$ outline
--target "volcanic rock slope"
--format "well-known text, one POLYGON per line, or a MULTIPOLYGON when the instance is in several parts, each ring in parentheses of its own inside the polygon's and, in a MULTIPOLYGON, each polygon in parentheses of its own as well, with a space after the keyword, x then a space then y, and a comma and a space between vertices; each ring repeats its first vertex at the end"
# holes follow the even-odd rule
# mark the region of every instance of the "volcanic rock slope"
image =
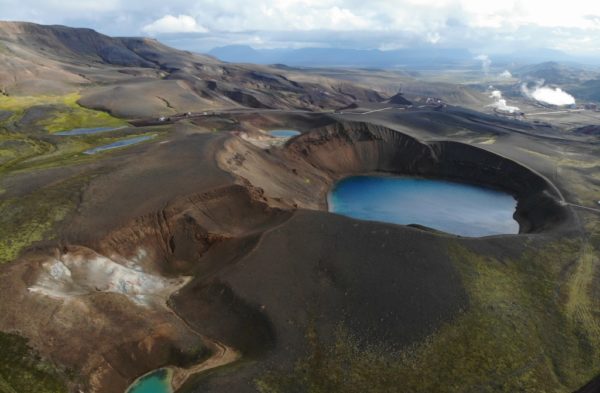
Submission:
POLYGON ((1 23, 4 103, 28 99, 24 108, 3 107, 8 114, 2 122, 2 151, 18 151, 1 162, 0 310, 0 392, 124 392, 137 377, 163 366, 173 369, 173 387, 186 392, 573 392, 594 378, 600 368, 599 277, 600 224, 593 203, 600 190, 598 146, 592 136, 568 135, 556 129, 496 117, 454 107, 394 108, 363 114, 359 105, 379 100, 376 92, 328 79, 299 83, 267 67, 224 64, 213 59, 170 49, 152 40, 108 38, 89 30, 1 23), (515 195, 521 234, 478 238, 462 238, 417 227, 360 221, 327 213, 326 194, 337 179, 359 173, 388 173, 445 178, 497 187, 515 195), (108 136, 61 137, 53 134, 57 115, 123 125, 108 136), (141 132, 154 135, 152 142, 95 155, 82 154, 83 149, 141 132), (183 111, 200 112, 213 105, 214 114, 180 118, 159 126, 132 128, 124 120, 183 111), (276 128, 294 128, 303 134, 283 143, 264 131, 276 128), (318 113, 319 106, 331 110, 355 102, 356 113, 318 113), (75 90, 81 95, 79 103, 51 98, 75 90), (96 116, 96 107, 122 118, 96 116))
POLYGON ((167 47, 155 40, 144 38, 114 38, 105 36, 89 29, 75 29, 62 26, 44 26, 28 23, 0 22, 0 60, 3 66, 0 72, 0 89, 7 94, 55 94, 61 91, 72 91, 75 86, 86 89, 80 102, 91 108, 100 109, 124 117, 146 117, 219 107, 292 108, 304 108, 343 107, 358 98, 381 98, 368 89, 356 88, 351 84, 320 78, 319 83, 304 82, 298 83, 288 79, 282 72, 266 67, 248 65, 244 66, 223 63, 211 57, 194 54, 167 47))

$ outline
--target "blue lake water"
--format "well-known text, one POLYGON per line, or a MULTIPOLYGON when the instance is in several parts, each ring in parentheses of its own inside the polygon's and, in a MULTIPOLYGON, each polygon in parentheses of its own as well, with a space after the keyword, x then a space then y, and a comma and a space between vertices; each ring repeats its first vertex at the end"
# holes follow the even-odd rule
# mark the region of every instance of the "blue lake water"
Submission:
POLYGON ((96 128, 79 128, 66 131, 62 131, 54 133, 54 135, 65 136, 80 135, 84 135, 100 133, 112 131, 124 128, 125 127, 98 127, 96 128))
POLYGON ((280 138, 290 138, 292 137, 300 134, 300 132, 295 130, 289 130, 282 129, 278 130, 272 130, 268 133, 272 136, 280 138))
POLYGON ((376 176, 357 176, 344 179, 337 183, 328 196, 329 211, 358 219, 386 222, 405 225, 418 224, 456 235, 473 237, 503 234, 515 234, 519 232, 519 225, 513 218, 517 202, 510 194, 483 187, 449 181, 402 177, 376 176))
POLYGON ((109 150, 126 146, 142 142, 151 139, 155 137, 155 135, 146 135, 143 136, 122 140, 117 141, 109 144, 96 147, 85 151, 84 154, 95 154, 102 151, 109 150))
POLYGON ((138 379, 127 391, 126 393, 172 393, 172 389, 170 384, 171 376, 170 372, 166 369, 159 369, 138 379))

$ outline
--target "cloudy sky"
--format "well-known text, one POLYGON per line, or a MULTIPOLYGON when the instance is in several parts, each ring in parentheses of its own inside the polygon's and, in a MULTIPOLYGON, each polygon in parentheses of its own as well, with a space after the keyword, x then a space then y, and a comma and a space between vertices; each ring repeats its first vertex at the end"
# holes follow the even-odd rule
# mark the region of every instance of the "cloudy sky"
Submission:
POLYGON ((498 53, 531 48, 551 48, 574 54, 589 54, 600 53, 600 2, 587 0, 552 1, 544 0, 272 0, 68 0, 0 0, 0 18, 6 20, 18 20, 92 28, 109 35, 151 36, 171 45, 190 50, 207 51, 216 46, 232 44, 245 44, 262 48, 287 47, 338 47, 391 49, 426 45, 467 48, 477 52, 498 53))

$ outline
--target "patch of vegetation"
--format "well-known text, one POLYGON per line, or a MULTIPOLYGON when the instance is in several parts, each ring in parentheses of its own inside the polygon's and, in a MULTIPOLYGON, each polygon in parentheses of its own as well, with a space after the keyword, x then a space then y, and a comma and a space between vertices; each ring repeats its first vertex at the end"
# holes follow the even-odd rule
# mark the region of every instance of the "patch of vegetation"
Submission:
POLYGON ((156 130, 152 132, 126 133, 118 131, 114 132, 75 136, 67 136, 52 140, 46 140, 19 134, 0 134, 0 175, 10 173, 71 165, 88 162, 98 159, 101 154, 88 155, 83 153, 89 149, 118 141, 142 136, 157 135, 152 141, 160 138, 164 131, 156 130))
POLYGON ((8 48, 5 44, 0 41, 0 54, 9 54, 10 52, 8 48))
MULTIPOLYGON (((21 250, 35 242, 50 239, 55 225, 63 220, 76 205, 79 193, 86 181, 86 177, 76 177, 43 189, 37 190, 23 197, 0 199, 0 263, 12 261, 17 257, 21 250)), ((19 139, 12 140, 5 153, 2 148, 2 135, 0 135, 0 175, 10 174, 22 171, 38 170, 55 167, 60 167, 89 162, 99 159, 103 154, 89 155, 82 153, 88 149, 128 138, 133 135, 119 135, 95 134, 60 138, 59 142, 55 144, 24 136, 19 139), (20 149, 14 148, 16 143, 20 149)), ((151 133, 135 134, 135 136, 149 135, 151 133)))
POLYGON ((81 189, 88 179, 84 177, 75 177, 54 185, 36 191, 23 197, 0 200, 0 263, 5 263, 16 259, 21 250, 35 242, 52 238, 52 229, 61 221, 75 208, 81 189))
MULTIPOLYGON (((77 102, 80 97, 78 92, 60 96, 0 96, 0 109, 13 113, 10 117, 0 122, 0 176, 22 171, 35 170, 83 163, 98 159, 100 154, 91 155, 83 154, 86 150, 132 137, 150 135, 149 131, 131 132, 126 129, 103 133, 65 136, 51 136, 47 134, 77 128, 112 127, 116 128, 126 125, 124 121, 113 117, 104 112, 92 110, 80 106, 77 102), (31 108, 38 108, 41 115, 32 116, 27 122, 22 122, 23 117, 31 108)), ((164 127, 153 131, 152 135, 160 134, 165 131, 164 127)))
POLYGON ((61 375, 51 364, 41 359, 27 344, 25 339, 17 335, 4 333, 0 332, 0 371, 0 393, 22 393, 26 392, 45 393, 59 393, 66 392, 67 388, 61 375))
POLYGON ((43 141, 20 134, 7 132, 3 133, 0 132, 0 168, 11 166, 14 163, 27 158, 42 154, 49 150, 50 146, 43 141))
POLYGON ((575 241, 556 242, 542 251, 529 251, 516 261, 502 260, 480 255, 451 242, 449 252, 460 271, 471 300, 470 307, 423 342, 399 353, 391 353, 384 348, 364 345, 341 328, 333 345, 321 342, 314 330, 308 330, 308 354, 297 362, 293 370, 275 370, 255 381, 261 393, 306 392, 314 393, 363 392, 566 392, 574 391, 594 376, 600 368, 600 322, 589 299, 590 271, 599 264, 594 249, 575 241), (569 269, 575 257, 578 262, 569 269))
POLYGON ((11 116, 0 123, 0 175, 20 170, 44 168, 65 165, 93 158, 82 154, 87 149, 115 141, 125 136, 121 132, 53 138, 47 136, 46 132, 54 132, 79 128, 104 127, 117 127, 125 125, 124 121, 113 117, 104 112, 87 109, 79 105, 77 101, 80 97, 77 92, 60 96, 0 96, 0 110, 6 110, 12 112, 11 116), (33 121, 31 126, 18 124, 28 109, 44 106, 43 117, 33 121))
POLYGON ((13 112, 11 118, 4 123, 13 122, 21 118, 27 109, 40 105, 50 105, 55 107, 50 116, 38 122, 37 125, 52 133, 77 128, 85 128, 105 126, 109 127, 113 126, 117 127, 126 124, 123 120, 116 118, 105 112, 93 110, 81 106, 76 102, 81 98, 78 92, 60 96, 6 96, 0 97, 0 110, 7 110, 13 112))
MULTIPOLYGON (((85 150, 119 141, 123 141, 137 137, 153 135, 158 135, 157 132, 144 132, 124 135, 112 134, 98 134, 82 136, 75 136, 67 137, 56 146, 56 150, 51 151, 46 154, 28 158, 12 168, 14 170, 28 170, 64 166, 96 160, 103 152, 97 153, 92 155, 84 154, 85 150)), ((118 150, 143 143, 148 141, 143 141, 136 144, 121 147, 114 150, 118 150)), ((149 140, 153 141, 159 138, 158 136, 149 140)), ((108 153, 114 149, 105 151, 108 153)))

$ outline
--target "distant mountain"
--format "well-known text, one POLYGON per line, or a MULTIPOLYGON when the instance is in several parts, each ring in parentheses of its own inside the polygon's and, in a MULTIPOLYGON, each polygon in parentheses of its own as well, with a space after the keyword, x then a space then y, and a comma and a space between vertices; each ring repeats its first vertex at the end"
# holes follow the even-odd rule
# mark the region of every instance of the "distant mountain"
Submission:
POLYGON ((549 62, 560 62, 577 61, 573 57, 559 50, 544 48, 519 48, 518 50, 507 53, 495 53, 490 55, 495 65, 518 64, 524 65, 525 64, 533 64, 549 62))
POLYGON ((0 92, 10 95, 59 94, 76 91, 82 92, 79 103, 90 108, 103 110, 118 116, 129 118, 168 115, 173 113, 231 107, 323 109, 344 107, 356 101, 382 101, 382 97, 372 90, 349 82, 319 77, 304 76, 301 81, 292 80, 286 70, 258 65, 224 63, 212 57, 175 49, 149 38, 128 38, 110 37, 89 29, 39 25, 31 23, 0 21, 0 92))
POLYGON ((537 82, 543 80, 545 84, 560 86, 574 96, 579 101, 600 102, 600 70, 594 67, 588 67, 581 65, 575 65, 556 62, 544 62, 544 63, 529 65, 516 68, 511 70, 512 75, 517 77, 523 81, 532 82, 537 82))
POLYGON ((442 48, 430 47, 393 50, 388 51, 328 48, 274 49, 255 49, 249 46, 239 45, 232 45, 213 49, 208 54, 228 62, 264 64, 284 64, 289 66, 306 67, 343 67, 366 68, 393 68, 400 67, 426 69, 460 65, 467 63, 473 63, 473 54, 465 49, 442 48))
POLYGON ((575 87, 570 90, 578 99, 588 101, 600 102, 600 77, 597 79, 588 80, 575 87))
POLYGON ((529 65, 517 68, 512 70, 512 74, 521 78, 522 79, 543 80, 547 83, 560 85, 577 83, 592 79, 599 76, 598 72, 587 70, 578 66, 574 66, 556 62, 545 62, 539 64, 529 65))

